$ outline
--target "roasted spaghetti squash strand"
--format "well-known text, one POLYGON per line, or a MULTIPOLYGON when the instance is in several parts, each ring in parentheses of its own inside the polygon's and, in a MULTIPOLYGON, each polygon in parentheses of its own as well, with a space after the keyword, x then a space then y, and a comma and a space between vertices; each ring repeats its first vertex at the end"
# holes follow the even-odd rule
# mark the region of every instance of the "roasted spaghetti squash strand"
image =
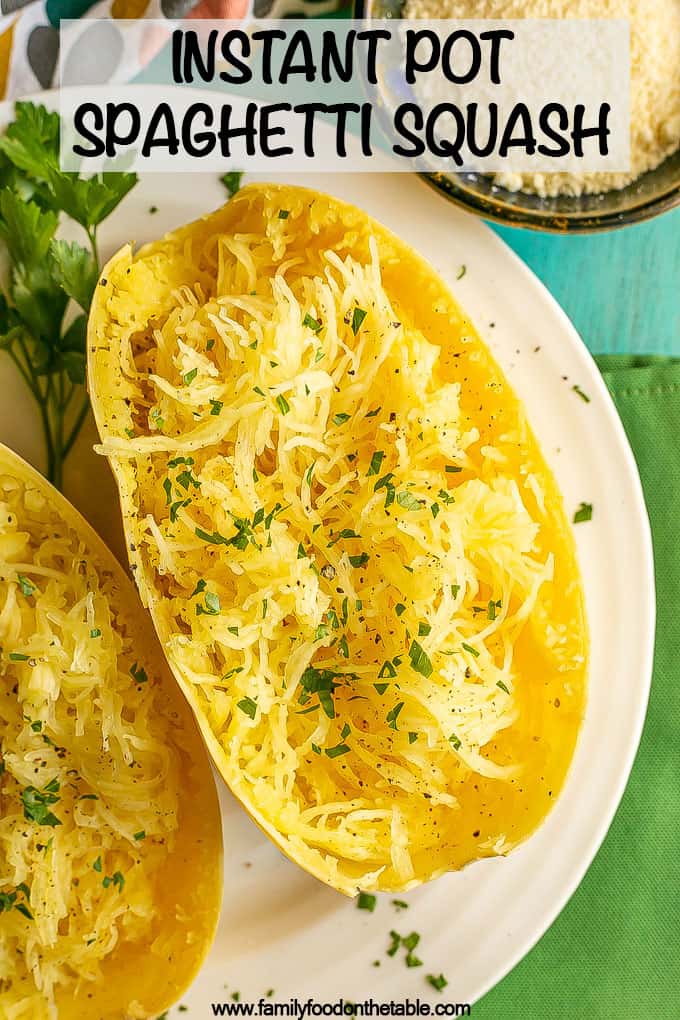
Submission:
POLYGON ((431 270, 358 211, 302 189, 252 185, 219 213, 133 255, 125 249, 103 274, 90 330, 90 382, 103 445, 118 477, 135 574, 171 663, 192 702, 227 782, 257 820, 295 860, 342 891, 403 888, 479 856, 505 851, 526 835, 545 812, 566 770, 582 709, 585 633, 578 575, 558 496, 513 394, 431 270), (562 705, 552 751, 547 745, 555 694, 562 705), (558 613, 552 599, 557 578, 566 592, 558 613), (525 780, 537 804, 523 803, 525 780))
POLYGON ((141 614, 131 587, 112 558, 108 566, 88 540, 84 522, 65 521, 56 493, 5 449, 0 447, 0 914, 0 1017, 5 1019, 148 1017, 171 1004, 191 978, 210 943, 219 904, 221 850, 219 816, 209 768, 190 718, 158 663, 162 661, 151 637, 131 617, 141 614), (195 866, 205 873, 197 882, 205 897, 190 921, 187 915, 196 879, 183 875, 195 866), (195 761, 187 763, 183 750, 193 746, 195 761), (139 959, 154 975, 144 978, 139 959), (180 823, 193 829, 180 834, 180 823))

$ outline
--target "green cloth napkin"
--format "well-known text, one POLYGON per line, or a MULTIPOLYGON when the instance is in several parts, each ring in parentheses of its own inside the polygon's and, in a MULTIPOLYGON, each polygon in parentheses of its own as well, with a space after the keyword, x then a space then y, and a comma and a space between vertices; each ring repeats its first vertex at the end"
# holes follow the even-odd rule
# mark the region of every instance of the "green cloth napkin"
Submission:
POLYGON ((529 955, 471 1010, 477 1020, 680 1020, 680 373, 680 360, 659 357, 606 355, 597 359, 622 419, 638 463, 651 520, 655 550, 658 616, 654 674, 650 704, 640 748, 625 795, 604 843, 582 883, 557 920, 529 955))

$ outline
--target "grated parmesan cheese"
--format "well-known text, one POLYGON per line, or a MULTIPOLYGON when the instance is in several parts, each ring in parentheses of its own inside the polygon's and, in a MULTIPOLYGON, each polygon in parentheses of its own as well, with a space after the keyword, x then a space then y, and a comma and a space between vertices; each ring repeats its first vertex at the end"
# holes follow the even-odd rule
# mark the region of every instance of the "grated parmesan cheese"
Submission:
POLYGON ((547 173, 526 174, 508 173, 495 175, 495 182, 511 191, 523 190, 544 197, 563 195, 599 194, 611 189, 620 190, 639 178, 645 172, 653 169, 680 147, 680 0, 407 0, 403 15, 408 18, 470 18, 491 19, 516 18, 626 18, 630 20, 630 59, 631 169, 629 173, 547 173))

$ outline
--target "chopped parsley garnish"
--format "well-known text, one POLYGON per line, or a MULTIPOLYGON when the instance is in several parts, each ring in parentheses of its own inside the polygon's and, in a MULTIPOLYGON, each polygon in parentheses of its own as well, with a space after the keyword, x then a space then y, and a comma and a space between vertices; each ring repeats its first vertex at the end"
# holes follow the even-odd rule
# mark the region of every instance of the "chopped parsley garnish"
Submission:
POLYGON ((440 511, 440 507, 438 503, 434 502, 430 507, 433 518, 437 517, 440 511))
POLYGON ((306 313, 303 319, 303 326, 310 328, 313 332, 318 333, 321 328, 321 324, 318 320, 313 317, 308 313, 306 313))
POLYGON ((410 511, 416 511, 422 509, 422 504, 413 494, 406 490, 401 490, 396 497, 397 502, 401 507, 410 511))
POLYGON ((291 210, 281 209, 278 212, 278 217, 280 220, 284 220, 288 218, 291 210))
POLYGON ((28 920, 34 920, 33 915, 30 910, 28 905, 30 902, 30 891, 27 885, 22 882, 11 892, 0 892, 0 913, 7 912, 14 909, 28 920), (25 902, 18 900, 19 894, 23 897, 25 902))
POLYGON ((196 377, 198 372, 198 368, 194 368, 187 372, 183 376, 183 382, 185 386, 189 386, 193 382, 196 377))
POLYGON ((496 682, 496 686, 503 690, 506 694, 510 695, 510 692, 508 688, 505 683, 501 680, 500 680, 496 682))
POLYGON ((106 888, 113 885, 121 892, 125 883, 125 879, 123 875, 120 871, 116 871, 112 876, 105 876, 102 882, 103 887, 106 888))
POLYGON ((20 793, 25 819, 43 825, 54 827, 62 824, 61 820, 52 813, 49 807, 59 802, 59 782, 54 778, 41 791, 33 786, 27 787, 20 793))
POLYGON ((438 498, 447 505, 449 505, 455 502, 455 496, 451 493, 444 489, 440 489, 438 493, 438 498))
POLYGON ((501 609, 502 605, 501 600, 490 600, 488 604, 487 611, 487 618, 492 621, 496 619, 497 611, 501 609))
POLYGON ((404 706, 404 702, 399 702, 395 707, 388 712, 386 718, 389 728, 397 731, 397 723, 398 717, 404 706))
POLYGON ((382 666, 378 675, 380 680, 385 677, 394 678, 397 676, 397 672, 393 665, 391 661, 385 660, 382 666))
POLYGON ((462 645, 463 650, 464 650, 476 658, 479 657, 480 651, 467 643, 463 642, 462 645))
POLYGON ((374 475, 378 475, 384 458, 384 451, 375 451, 372 456, 368 471, 367 472, 367 477, 374 475))
POLYGON ((460 591, 460 585, 458 584, 452 584, 451 587, 451 592, 453 599, 457 598, 460 591))
POLYGON ((332 420, 334 425, 338 426, 349 420, 350 414, 342 412, 335 414, 332 420))
POLYGON ((430 658, 418 642, 414 639, 411 644, 409 651, 409 655, 412 667, 415 671, 427 678, 432 675, 433 667, 430 658))
POLYGON ((249 717, 254 720, 257 707, 256 701, 249 697, 245 697, 237 703, 237 707, 249 717))
POLYGON ((360 553, 362 554, 356 555, 349 555, 349 561, 352 567, 358 568, 366 564, 369 559, 369 555, 365 552, 360 553))
POLYGON ((317 363, 321 360, 322 360, 325 355, 325 352, 320 348, 316 350, 315 359, 315 363, 317 363))
POLYGON ((409 905, 406 901, 401 900, 397 899, 393 899, 392 904, 398 911, 408 909, 409 905))
POLYGON ((290 411, 290 406, 287 400, 283 394, 279 394, 276 398, 276 402, 282 415, 287 415, 290 411))
POLYGON ((30 597, 36 592, 36 587, 24 574, 18 574, 17 577, 21 592, 26 597, 30 597))
POLYGON ((418 636, 425 636, 429 635, 431 631, 431 627, 429 624, 421 622, 418 627, 418 636))
POLYGON ((209 533, 200 528, 195 528, 195 532, 196 536, 206 543, 219 545, 220 544, 229 545, 231 540, 226 538, 220 534, 216 532, 209 533))
POLYGON ((8 658, 12 661, 29 661, 30 657, 29 655, 21 653, 10 653, 8 658))
POLYGON ((436 990, 441 992, 448 984, 448 981, 441 972, 438 976, 432 975, 427 975, 426 979, 431 986, 436 990))
POLYGON ((196 605, 196 615, 218 615, 221 610, 221 606, 219 597, 216 593, 210 592, 206 592, 204 600, 204 605, 196 605))
POLYGON ((465 276, 466 272, 466 265, 463 263, 460 267, 456 276, 456 280, 460 280, 461 279, 465 276))
POLYGON ((449 741, 455 750, 459 750, 462 745, 460 739, 456 735, 452 733, 449 737, 449 741))
POLYGON ((98 628, 92 628, 90 631, 90 638, 94 639, 100 637, 101 637, 102 633, 100 629, 98 628))
POLYGON ((219 416, 223 408, 223 402, 215 399, 210 399, 209 402, 211 407, 210 416, 219 416))
POLYGON ((344 743, 341 743, 333 747, 325 748, 325 755, 332 759, 347 754, 350 750, 348 745, 344 743))
POLYGON ((462 467, 454 465, 445 465, 445 473, 459 473, 463 471, 462 467))
POLYGON ((303 544, 299 543, 297 551, 297 559, 306 558, 306 553, 303 544))
POLYGON ((575 513, 573 519, 573 523, 587 522, 592 520, 593 512, 593 508, 592 504, 582 502, 575 513))
POLYGON ((94 861, 93 866, 93 870, 99 873, 103 872, 102 871, 102 861, 101 856, 97 856, 99 857, 94 861))
POLYGON ((418 736, 417 732, 410 731, 408 734, 408 740, 409 744, 412 744, 416 742, 418 738, 418 736))
POLYGON ((389 684, 385 683, 374 683, 374 687, 378 694, 382 696, 388 688, 389 684))
POLYGON ((148 680, 148 676, 144 668, 135 662, 129 671, 130 676, 139 684, 146 683, 148 680))
POLYGON ((579 385, 576 384, 572 386, 572 389, 584 402, 589 403, 591 398, 581 389, 579 385))
POLYGON ((389 932, 391 943, 389 947, 386 952, 388 956, 395 956, 401 944, 402 940, 400 935, 393 930, 389 932))
POLYGON ((145 830, 139 830, 139 831, 135 833, 133 837, 135 841, 141 841, 145 839, 146 838, 146 834, 145 830))
POLYGON ((189 597, 192 598, 198 594, 202 593, 207 588, 207 582, 202 578, 198 580, 194 589, 189 597))
POLYGON ((343 675, 327 669, 320 669, 310 666, 303 673, 300 681, 303 691, 298 700, 300 704, 306 704, 313 694, 317 694, 319 702, 325 713, 331 719, 335 718, 335 713, 332 694, 337 686, 336 680, 343 675))
POLYGON ((230 171, 221 176, 220 179, 227 191, 230 198, 239 191, 244 173, 243 171, 230 171))
POLYGON ((346 635, 343 635, 338 644, 338 652, 345 658, 349 658, 349 650, 346 635))
POLYGON ((370 912, 374 912, 377 902, 377 897, 373 894, 362 892, 360 892, 357 901, 357 909, 366 910, 370 912))
POLYGON ((399 617, 405 612, 406 606, 402 603, 397 603, 395 607, 395 614, 399 617))
POLYGON ((354 336, 356 336, 368 312, 356 306, 353 311, 351 326, 352 331, 354 336))

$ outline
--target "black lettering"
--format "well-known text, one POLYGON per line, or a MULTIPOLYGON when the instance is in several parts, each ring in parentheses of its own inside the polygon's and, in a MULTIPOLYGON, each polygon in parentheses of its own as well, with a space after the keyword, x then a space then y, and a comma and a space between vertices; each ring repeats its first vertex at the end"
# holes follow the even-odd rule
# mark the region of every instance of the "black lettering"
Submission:
POLYGON ((438 63, 440 52, 440 42, 436 33, 428 29, 416 30, 407 28, 406 35, 405 64, 405 77, 408 84, 415 85, 415 74, 424 71, 431 71, 438 63), (421 42, 429 42, 430 46, 429 57, 421 61, 416 58, 416 51, 421 42))
POLYGON ((213 29, 209 32, 207 40, 207 58, 204 62, 197 30, 184 30, 184 46, 183 79, 184 83, 192 83, 194 79, 194 66, 200 79, 206 82, 212 82, 215 72, 215 47, 218 34, 217 30, 213 29))
POLYGON ((604 102, 600 107, 597 127, 585 129, 583 125, 586 107, 582 104, 576 104, 574 111, 574 126, 571 135, 573 141, 574 155, 578 157, 583 157, 583 139, 589 137, 599 137, 599 155, 604 156, 608 155, 608 137, 611 132, 607 124, 608 117, 612 107, 604 102))
POLYGON ((481 68, 482 56, 481 46, 476 35, 468 30, 461 29, 453 32, 447 37, 442 48, 442 70, 446 78, 454 84, 466 84, 474 80, 481 68), (471 50, 469 70, 462 74, 457 74, 453 68, 453 49, 458 40, 464 40, 469 43, 471 50))
POLYGON ((345 36, 344 56, 340 56, 338 37, 335 31, 325 30, 322 37, 321 72, 321 80, 327 84, 333 83, 336 79, 346 83, 352 81, 354 43, 356 36, 355 29, 350 29, 345 36))
POLYGON ((484 41, 491 40, 490 69, 490 79, 493 84, 501 84, 500 71, 500 47, 502 39, 514 40, 515 36, 514 32, 510 30, 504 30, 498 29, 481 32, 479 38, 484 41))
POLYGON ((274 148, 269 145, 269 137, 285 135, 285 130, 283 126, 271 126, 269 122, 272 115, 279 112, 289 112, 293 109, 290 103, 279 103, 262 107, 260 113, 260 147, 263 154, 268 157, 275 157, 294 154, 292 146, 285 145, 274 148))
POLYGON ((172 34, 171 46, 172 62, 171 64, 173 81, 177 84, 183 84, 181 62, 183 35, 183 31, 175 29, 172 34))
POLYGON ((244 84, 252 81, 252 69, 247 63, 232 52, 232 44, 239 43, 241 56, 246 58, 250 57, 250 42, 247 33, 241 30, 230 30, 222 37, 221 52, 223 58, 237 73, 233 73, 229 71, 220 71, 219 78, 223 81, 232 84, 244 84))
POLYGON ((428 150, 437 156, 446 157, 451 157, 458 166, 462 166, 464 162, 460 154, 460 150, 465 140, 466 133, 465 128, 465 120, 460 110, 455 104, 447 103, 434 104, 428 115, 425 130, 426 141, 428 150), (456 131, 455 142, 451 142, 448 138, 438 138, 435 132, 440 118, 447 114, 451 115, 455 121, 456 131))
POLYGON ((322 113, 327 111, 326 105, 321 103, 305 103, 297 105, 293 108, 293 112, 297 114, 303 114, 305 122, 304 125, 304 153, 306 157, 312 158, 316 155, 314 148, 314 130, 315 116, 317 112, 322 113))
POLYGON ((103 155, 106 150, 105 142, 92 132, 102 130, 104 126, 104 115, 97 103, 87 102, 79 105, 76 109, 74 115, 74 127, 78 134, 94 146, 88 149, 79 144, 74 144, 72 150, 76 155, 86 157, 95 157, 103 155), (92 131, 84 124, 86 115, 92 115, 92 131))
POLYGON ((162 102, 156 108, 151 116, 145 134, 141 151, 142 157, 148 157, 154 148, 167 148, 169 155, 175 155, 179 152, 180 144, 175 125, 173 111, 168 103, 162 102), (156 135, 163 127, 166 132, 165 137, 156 135))
POLYGON ((182 122, 182 142, 185 150, 191 157, 200 157, 208 155, 213 151, 216 145, 216 137, 213 131, 193 132, 193 121, 199 116, 203 117, 205 128, 211 128, 214 122, 214 117, 212 109, 208 104, 197 102, 188 107, 182 122))
POLYGON ((372 156, 373 154, 371 143, 371 129, 372 107, 371 103, 362 103, 361 112, 361 138, 362 154, 365 156, 372 156))
POLYGON ((253 157, 256 152, 255 141, 257 134, 257 127, 255 121, 258 108, 254 102, 248 102, 246 109, 245 125, 241 126, 231 126, 233 107, 229 104, 223 104, 221 109, 220 126, 218 134, 222 154, 226 159, 232 155, 230 143, 233 138, 244 137, 246 142, 246 154, 253 157))
POLYGON ((481 127, 478 133, 478 103, 469 103, 467 109, 467 119, 468 147, 472 155, 479 157, 486 157, 492 153, 496 145, 498 133, 498 107, 496 103, 489 103, 488 110, 488 129, 486 139, 482 144, 477 136, 481 132, 481 127))
POLYGON ((295 75, 303 75, 308 83, 315 82, 316 67, 309 37, 304 29, 300 29, 294 32, 286 49, 278 76, 280 84, 287 84, 290 76, 295 75), (298 56, 298 49, 302 58, 302 63, 296 65, 294 61, 298 56))
POLYGON ((378 42, 382 39, 390 41, 392 36, 390 31, 383 29, 380 30, 374 29, 358 31, 357 36, 358 41, 368 41, 366 60, 366 76, 369 83, 376 86, 378 82, 376 70, 376 66, 378 42))
POLYGON ((542 108, 539 115, 539 126, 544 135, 550 140, 556 142, 557 148, 551 148, 543 144, 538 145, 537 150, 540 154, 550 157, 560 157, 568 154, 570 150, 569 141, 556 131, 550 124, 551 114, 558 114, 560 131, 566 131, 569 123, 568 113, 565 107, 561 104, 553 102, 542 108))
POLYGON ((117 156, 117 147, 129 145, 139 136, 141 125, 141 116, 136 106, 131 103, 124 102, 119 104, 106 103, 106 155, 111 158, 117 156), (129 127, 124 133, 118 128, 118 123, 121 116, 129 118, 129 127))
POLYGON ((263 30, 265 29, 252 32, 252 39, 256 41, 262 41, 263 45, 262 54, 262 76, 264 83, 269 85, 273 84, 272 69, 272 46, 274 39, 285 40, 286 36, 285 31, 278 29, 263 30))
POLYGON ((529 156, 536 152, 536 140, 534 136, 530 113, 525 103, 518 103, 509 114, 498 149, 499 156, 503 158, 507 156, 510 148, 523 148, 529 156), (513 133, 519 124, 523 134, 517 138, 513 137, 513 133))
POLYGON ((396 155, 408 158, 415 158, 421 156, 425 151, 425 143, 407 127, 405 122, 408 115, 411 115, 413 122, 413 130, 422 132, 423 124, 423 115, 419 106, 411 103, 405 103, 397 107, 394 116, 394 126, 398 134, 407 141, 412 143, 412 148, 408 149, 398 143, 392 146, 392 150, 396 155))

